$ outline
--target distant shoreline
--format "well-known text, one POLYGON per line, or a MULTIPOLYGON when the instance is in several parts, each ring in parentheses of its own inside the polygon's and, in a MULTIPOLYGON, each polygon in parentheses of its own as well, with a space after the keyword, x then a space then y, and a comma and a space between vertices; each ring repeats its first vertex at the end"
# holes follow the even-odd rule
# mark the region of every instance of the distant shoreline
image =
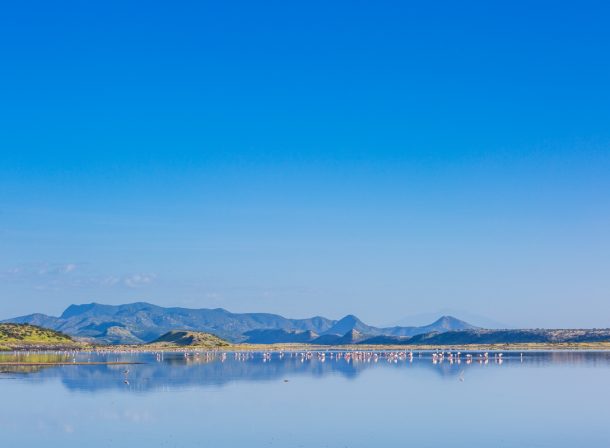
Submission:
POLYGON ((335 346, 304 344, 235 344, 219 347, 168 345, 157 346, 149 344, 133 345, 91 345, 87 344, 79 345, 15 345, 0 347, 0 353, 15 352, 46 352, 53 351, 76 352, 106 352, 110 353, 125 352, 229 352, 266 352, 299 351, 411 351, 474 351, 505 351, 509 352, 524 351, 610 351, 610 342, 590 342, 588 343, 513 343, 491 344, 458 344, 436 345, 345 345, 335 346))

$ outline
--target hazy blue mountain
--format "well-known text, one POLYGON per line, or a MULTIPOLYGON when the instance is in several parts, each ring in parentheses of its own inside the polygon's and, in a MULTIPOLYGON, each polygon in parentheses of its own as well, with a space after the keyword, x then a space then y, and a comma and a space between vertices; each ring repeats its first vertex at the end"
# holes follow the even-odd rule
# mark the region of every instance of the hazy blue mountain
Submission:
POLYGON ((361 333, 372 335, 381 334, 383 329, 376 328, 365 324, 359 319, 353 315, 347 315, 335 323, 332 327, 327 330, 324 334, 338 335, 342 336, 351 331, 355 330, 361 333))
POLYGON ((424 333, 474 328, 469 324, 449 316, 445 316, 432 324, 422 327, 401 327, 379 328, 366 325, 355 316, 349 315, 337 321, 318 316, 306 319, 289 319, 279 315, 264 313, 232 313, 223 309, 191 309, 174 307, 166 308, 142 302, 122 305, 106 305, 94 303, 81 305, 71 305, 58 317, 35 314, 7 320, 7 322, 28 323, 60 331, 75 337, 87 338, 102 343, 114 344, 125 343, 143 343, 152 341, 171 330, 186 330, 206 332, 233 342, 249 341, 254 343, 311 342, 323 337, 329 340, 343 338, 352 331, 368 337, 381 335, 396 336, 412 336, 424 333))
POLYGON ((342 336, 337 334, 326 334, 318 337, 309 342, 313 343, 311 344, 322 345, 339 345, 339 341, 341 340, 342 336))
POLYGON ((458 331, 470 329, 474 329, 477 328, 468 323, 450 316, 443 316, 431 324, 426 326, 418 327, 418 330, 416 334, 423 334, 435 331, 437 332, 458 331))
POLYGON ((369 338, 370 338, 370 335, 366 335, 355 329, 351 329, 343 335, 339 335, 331 334, 323 335, 316 339, 312 341, 312 343, 322 345, 347 345, 356 344, 369 338))
POLYGON ((55 329, 55 328, 59 323, 60 319, 56 317, 48 316, 40 313, 32 314, 7 320, 6 322, 15 323, 22 323, 39 326, 45 328, 55 329))
POLYGON ((99 343, 114 344, 150 342, 173 330, 204 332, 235 342, 244 341, 255 343, 311 343, 323 345, 364 344, 399 344, 410 345, 421 344, 438 345, 507 343, 530 342, 536 343, 555 342, 583 342, 610 341, 610 329, 574 330, 533 329, 517 330, 493 330, 477 328, 468 323, 450 316, 444 316, 429 325, 414 327, 399 327, 380 328, 367 325, 355 316, 348 315, 338 321, 319 317, 307 319, 288 319, 279 315, 263 313, 232 313, 223 309, 202 309, 166 308, 140 302, 118 306, 97 304, 71 305, 58 317, 36 314, 10 319, 4 322, 27 323, 62 332, 75 337, 87 338, 99 343))
POLYGON ((291 343, 309 343, 318 337, 318 334, 310 330, 304 331, 294 331, 279 329, 262 329, 258 330, 252 330, 243 334, 246 338, 245 342, 249 343, 258 344, 291 343))
POLYGON ((407 316, 393 322, 391 326, 408 327, 418 327, 426 325, 430 322, 435 321, 440 317, 445 316, 459 316, 471 324, 477 327, 489 329, 504 329, 515 328, 513 326, 479 314, 469 312, 465 310, 450 308, 445 308, 432 313, 424 313, 407 316))
POLYGON ((169 331, 178 329, 208 332, 230 341, 242 341, 246 332, 256 329, 281 329, 289 331, 310 331, 321 333, 331 328, 335 321, 321 317, 306 319, 288 319, 278 315, 263 313, 232 313, 223 309, 202 309, 166 308, 142 302, 123 305, 104 305, 95 303, 83 305, 70 305, 59 318, 37 314, 7 320, 7 322, 30 323, 60 331, 73 336, 88 338, 109 343, 132 343, 153 341, 169 331))
POLYGON ((477 328, 475 326, 451 316, 443 316, 431 324, 417 327, 394 327, 380 328, 367 325, 353 315, 348 315, 335 323, 334 325, 320 335, 333 335, 344 336, 348 331, 355 330, 370 337, 379 335, 400 336, 411 336, 433 332, 440 332, 464 330, 477 328))

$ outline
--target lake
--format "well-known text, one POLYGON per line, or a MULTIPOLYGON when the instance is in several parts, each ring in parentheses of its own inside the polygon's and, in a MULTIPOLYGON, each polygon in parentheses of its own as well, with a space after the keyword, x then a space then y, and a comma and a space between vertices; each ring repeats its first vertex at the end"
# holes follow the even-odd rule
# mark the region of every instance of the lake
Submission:
POLYGON ((431 352, 415 352, 412 358, 404 352, 356 354, 345 352, 309 353, 188 354, 180 353, 150 353, 0 354, 0 361, 65 362, 64 366, 0 366, 0 433, 3 447, 68 447, 243 447, 442 447, 609 447, 610 439, 610 352, 554 352, 489 354, 488 358, 472 351, 472 362, 465 354, 439 357, 431 352), (105 365, 78 365, 82 362, 123 362, 135 364, 105 365))

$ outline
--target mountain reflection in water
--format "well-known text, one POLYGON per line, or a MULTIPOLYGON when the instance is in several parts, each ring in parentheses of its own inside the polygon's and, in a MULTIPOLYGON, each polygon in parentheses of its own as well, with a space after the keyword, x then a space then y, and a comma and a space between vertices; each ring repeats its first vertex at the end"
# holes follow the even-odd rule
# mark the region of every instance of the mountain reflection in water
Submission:
POLYGON ((317 377, 339 375, 350 380, 370 369, 401 369, 406 376, 414 369, 425 371, 442 379, 463 381, 471 369, 516 369, 526 367, 543 367, 553 365, 596 366, 610 366, 610 352, 570 352, 566 351, 544 352, 506 352, 500 357, 498 353, 490 353, 486 358, 483 353, 471 352, 445 354, 441 357, 434 352, 414 352, 411 357, 408 352, 364 352, 330 351, 326 352, 253 352, 249 353, 191 352, 142 353, 112 352, 100 353, 90 352, 68 353, 0 353, 0 363, 18 362, 25 363, 68 363, 68 365, 0 365, 0 379, 12 375, 26 375, 29 381, 39 382, 58 380, 69 390, 93 392, 111 389, 133 392, 142 392, 175 389, 220 386, 232 382, 243 382, 295 380, 302 376, 317 377), (77 365, 82 362, 128 362, 134 365, 77 365))

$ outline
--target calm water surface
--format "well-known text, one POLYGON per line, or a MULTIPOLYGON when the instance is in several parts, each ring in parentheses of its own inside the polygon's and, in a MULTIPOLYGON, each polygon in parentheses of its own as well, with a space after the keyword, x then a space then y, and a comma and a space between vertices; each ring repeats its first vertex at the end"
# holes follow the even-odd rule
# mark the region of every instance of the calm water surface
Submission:
POLYGON ((239 360, 232 354, 211 356, 179 353, 109 354, 48 355, 0 355, 0 362, 21 359, 37 362, 63 360, 73 365, 58 366, 0 367, 0 439, 6 447, 124 447, 341 447, 610 447, 610 353, 560 352, 505 354, 501 363, 490 354, 488 362, 479 362, 477 353, 470 365, 462 354, 461 362, 434 361, 429 351, 413 357, 352 359, 329 354, 323 360, 314 354, 309 360, 298 354, 272 355, 270 360, 260 352, 239 360), (74 361, 122 361, 142 363, 130 365, 74 365, 74 361))

